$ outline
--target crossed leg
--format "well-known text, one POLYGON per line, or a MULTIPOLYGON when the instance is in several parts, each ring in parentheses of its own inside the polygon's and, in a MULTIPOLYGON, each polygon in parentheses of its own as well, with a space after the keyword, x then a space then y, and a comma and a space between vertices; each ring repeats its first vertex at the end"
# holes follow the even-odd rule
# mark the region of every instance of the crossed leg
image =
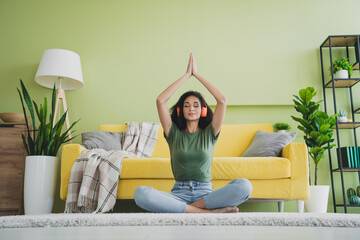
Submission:
POLYGON ((190 212, 200 212, 203 210, 209 211, 214 210, 217 212, 237 212, 240 210, 235 206, 237 206, 244 202, 249 198, 252 191, 252 185, 250 181, 246 179, 235 179, 229 183, 225 186, 215 191, 208 194, 202 198, 194 202, 189 205, 187 205, 185 211, 190 212))
POLYGON ((213 209, 211 210, 207 209, 204 200, 204 198, 201 198, 201 199, 197 201, 190 204, 191 205, 186 205, 185 212, 186 213, 236 213, 240 210, 235 206, 236 207, 228 207, 213 209))
POLYGON ((236 207, 249 198, 252 191, 252 186, 249 180, 243 179, 235 179, 225 186, 202 197, 198 200, 190 204, 176 196, 166 192, 162 192, 149 187, 142 186, 137 188, 134 193, 134 198, 137 205, 142 208, 151 212, 155 212, 202 213, 235 213, 240 210, 236 207))

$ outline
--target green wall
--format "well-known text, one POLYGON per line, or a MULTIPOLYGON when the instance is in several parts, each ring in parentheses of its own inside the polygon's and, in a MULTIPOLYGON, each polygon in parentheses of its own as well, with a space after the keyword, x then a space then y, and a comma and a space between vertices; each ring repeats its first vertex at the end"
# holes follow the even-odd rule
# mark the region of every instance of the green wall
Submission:
MULTIPOLYGON (((359 34, 358 16, 359 0, 344 0, 341 7, 338 1, 330 0, 311 1, 265 0, 241 1, 237 0, 211 1, 200 0, 194 1, 161 1, 79 0, 75 1, 35 0, 0 0, 0 112, 21 112, 20 102, 16 91, 21 77, 36 102, 50 96, 50 90, 33 82, 43 51, 50 48, 62 48, 77 52, 81 56, 84 82, 84 88, 66 92, 71 122, 81 118, 76 130, 78 134, 96 130, 100 124, 124 123, 128 121, 159 121, 156 112, 155 100, 159 93, 185 72, 189 53, 194 52, 199 72, 226 94, 229 103, 224 123, 275 123, 280 121, 290 123, 293 131, 297 131, 296 124, 289 116, 297 114, 292 107, 292 95, 297 94, 299 89, 313 85, 319 92, 317 98, 322 99, 319 47, 328 35, 359 34)), ((215 104, 215 100, 195 78, 190 78, 170 101, 169 107, 184 90, 193 89, 203 92, 210 104, 215 104)), ((241 211, 276 211, 276 203, 248 203, 241 206, 241 211)), ((331 184, 327 157, 320 165, 319 184, 331 184)), ((350 112, 347 90, 342 90, 336 93, 339 104, 350 112)), ((349 187, 355 187, 359 184, 356 173, 346 173, 346 182, 349 187)), ((346 130, 342 133, 342 144, 354 145, 351 132, 346 130)), ((295 200, 285 203, 285 211, 296 211, 295 200)), ((56 213, 63 211, 63 202, 57 199, 55 206, 56 213)), ((340 198, 340 180, 336 175, 336 195, 340 198)), ((330 196, 328 210, 333 211, 332 200, 330 196)), ((355 108, 359 107, 359 100, 355 95, 355 108)), ((295 141, 303 141, 300 131, 295 141)), ((359 90, 356 85, 352 91, 356 94, 359 90)), ((330 101, 331 92, 327 89, 327 96, 330 101)), ((359 207, 348 212, 360 212, 359 207)), ((79 136, 74 142, 80 142, 79 136)))

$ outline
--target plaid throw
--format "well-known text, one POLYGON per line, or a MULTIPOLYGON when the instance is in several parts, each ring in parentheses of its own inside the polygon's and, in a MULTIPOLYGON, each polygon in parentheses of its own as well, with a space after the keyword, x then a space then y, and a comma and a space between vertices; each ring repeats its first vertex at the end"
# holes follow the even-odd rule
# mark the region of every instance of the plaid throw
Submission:
POLYGON ((84 150, 75 162, 71 170, 68 188, 68 193, 66 201, 65 213, 91 213, 107 212, 113 209, 116 202, 116 196, 119 178, 121 172, 122 162, 125 157, 132 158, 136 158, 151 157, 157 141, 157 134, 159 127, 159 123, 142 122, 140 126, 138 122, 129 122, 127 128, 122 137, 121 142, 122 150, 117 150, 107 151, 103 149, 88 149, 84 150))

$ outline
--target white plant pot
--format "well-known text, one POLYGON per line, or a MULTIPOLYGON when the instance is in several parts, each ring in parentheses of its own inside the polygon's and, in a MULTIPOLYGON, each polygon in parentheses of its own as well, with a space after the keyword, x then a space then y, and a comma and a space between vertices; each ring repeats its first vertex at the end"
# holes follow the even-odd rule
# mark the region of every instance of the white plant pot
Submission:
POLYGON ((285 133, 285 130, 278 130, 279 133, 285 133))
POLYGON ((339 117, 339 122, 347 122, 347 117, 339 117))
POLYGON ((25 215, 48 214, 52 212, 55 194, 58 168, 58 158, 51 156, 27 156, 25 160, 24 192, 24 207, 25 215))
POLYGON ((335 78, 348 78, 349 77, 348 74, 348 70, 339 70, 339 71, 335 73, 335 78))
POLYGON ((319 213, 326 213, 327 211, 328 202, 329 190, 329 186, 327 185, 310 185, 310 195, 309 199, 305 201, 304 205, 306 212, 319 213))

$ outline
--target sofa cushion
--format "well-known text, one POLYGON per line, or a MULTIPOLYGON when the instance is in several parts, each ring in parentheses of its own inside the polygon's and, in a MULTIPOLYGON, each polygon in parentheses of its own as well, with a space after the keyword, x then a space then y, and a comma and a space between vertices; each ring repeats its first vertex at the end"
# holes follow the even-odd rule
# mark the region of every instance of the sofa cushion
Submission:
MULTIPOLYGON (((254 180, 267 179, 279 179, 288 178, 291 176, 290 163, 288 159, 279 157, 251 157, 247 158, 241 157, 218 157, 213 159, 212 168, 212 180, 219 179, 230 180, 238 178, 245 178, 254 180)), ((123 161, 120 179, 173 179, 173 176, 171 168, 170 160, 166 158, 125 158, 123 161)))
POLYGON ((212 175, 213 179, 228 179, 245 178, 251 180, 278 179, 288 178, 291 177, 291 166, 290 162, 287 158, 277 157, 227 157, 225 158, 219 157, 213 159, 212 168, 212 175))
POLYGON ((123 160, 122 167, 120 175, 120 179, 139 179, 158 178, 162 179, 167 178, 169 179, 174 178, 173 175, 169 158, 124 158, 123 160))
POLYGON ((86 132, 81 134, 82 140, 82 144, 85 148, 89 149, 100 148, 107 150, 107 151, 112 150, 121 150, 121 140, 123 136, 123 132, 119 132, 99 131, 94 131, 92 132, 86 132))
POLYGON ((295 137, 297 133, 296 132, 288 133, 271 133, 258 130, 251 144, 247 150, 246 150, 242 156, 243 157, 280 157, 282 148, 292 142, 295 137))

